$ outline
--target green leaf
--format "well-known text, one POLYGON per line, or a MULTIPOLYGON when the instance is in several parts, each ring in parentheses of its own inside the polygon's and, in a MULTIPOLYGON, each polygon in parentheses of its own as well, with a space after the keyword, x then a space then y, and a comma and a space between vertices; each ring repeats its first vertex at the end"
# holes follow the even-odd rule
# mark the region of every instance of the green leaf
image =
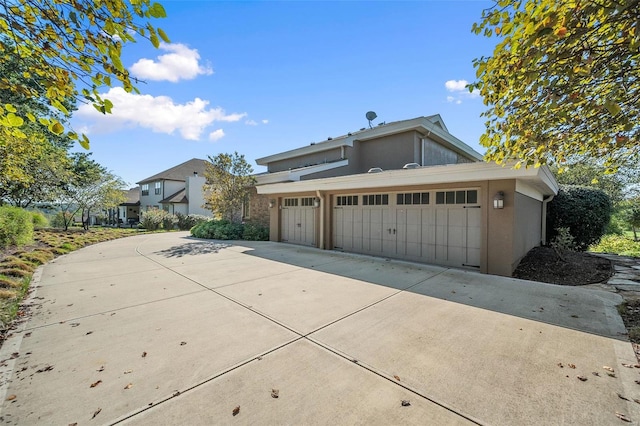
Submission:
POLYGON ((87 150, 90 149, 90 142, 86 135, 84 134, 82 134, 82 136, 79 142, 82 147, 87 150))
POLYGON ((157 32, 161 39, 166 43, 170 43, 170 40, 165 32, 161 28, 157 28, 157 32))
POLYGON ((610 100, 606 100, 604 106, 609 112, 612 116, 615 116, 620 113, 621 109, 619 105, 617 103, 610 100))
POLYGON ((545 27, 538 31, 537 35, 536 36, 537 38, 544 37, 553 33, 553 29, 550 27, 545 27))
POLYGON ((107 99, 105 99, 104 102, 104 111, 107 113, 111 113, 113 106, 112 102, 107 99))
POLYGON ((159 48, 159 40, 156 34, 155 33, 151 33, 149 38, 152 44, 155 48, 159 48))
POLYGON ((161 4, 157 3, 153 3, 150 8, 149 11, 152 17, 157 18, 164 18, 167 16, 164 8, 161 4))
POLYGON ((28 112, 26 115, 30 122, 34 123, 36 122, 36 118, 35 117, 32 113, 28 112))
POLYGON ((57 135, 61 135, 64 131, 64 126, 57 121, 52 121, 52 122, 49 126, 49 131, 57 135))

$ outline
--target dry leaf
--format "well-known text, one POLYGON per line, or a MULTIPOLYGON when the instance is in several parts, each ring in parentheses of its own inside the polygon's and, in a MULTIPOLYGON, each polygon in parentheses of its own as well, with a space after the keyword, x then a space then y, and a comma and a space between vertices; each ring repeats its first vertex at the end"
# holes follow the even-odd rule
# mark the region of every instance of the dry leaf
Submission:
POLYGON ((77 426, 77 422, 73 422, 75 423, 71 423, 67 426, 77 426))
POLYGON ((7 401, 11 401, 16 399, 18 397, 14 394, 13 394, 6 398, 7 401))
POLYGON ((406 400, 402 400, 401 403, 402 406, 408 406, 412 405, 410 403, 410 401, 406 400))
POLYGON ((183 341, 179 344, 182 346, 186 345, 188 343, 184 341, 183 341))
POLYGON ((633 401, 639 404, 640 404, 640 399, 638 399, 634 398, 633 401))
POLYGON ((89 335, 93 333, 93 331, 90 331, 85 334, 85 335, 89 335))
POLYGON ((561 368, 564 368, 564 365, 560 362, 556 364, 558 365, 557 366, 561 368))
POLYGON ((576 365, 571 363, 569 363, 568 366, 569 367, 573 369, 577 368, 576 367, 576 365))
POLYGON ((602 368, 609 371, 613 373, 614 371, 614 369, 608 366, 603 366, 602 368))
POLYGON ((80 323, 72 323, 70 324, 72 327, 76 327, 80 325, 80 323))
POLYGON ((622 366, 628 368, 634 368, 634 365, 625 363, 621 363, 622 366))
POLYGON ((102 366, 97 370, 96 371, 100 372, 104 371, 105 367, 103 366, 102 366))
POLYGON ((125 390, 128 389, 132 388, 133 384, 131 383, 127 384, 124 388, 125 390))
POLYGON ((393 376, 397 381, 401 381, 399 376, 395 375, 393 376))
POLYGON ((103 382, 100 380, 98 380, 98 381, 91 384, 90 387, 91 388, 93 388, 97 386, 101 383, 103 382))
POLYGON ((584 381, 582 382, 589 380, 584 376, 577 376, 577 377, 580 381, 584 381))
POLYGON ((601 375, 597 372, 592 372, 592 375, 600 377, 599 376, 601 375))
POLYGON ((132 373, 132 370, 127 370, 123 372, 125 373, 123 374, 128 374, 132 373))
POLYGON ((279 398, 279 390, 277 389, 272 389, 271 394, 272 398, 279 398))
POLYGON ((623 414, 616 412, 616 416, 621 420, 627 422, 631 422, 631 420, 623 414))
POLYGON ((147 356, 147 352, 146 351, 142 353, 142 356, 143 358, 147 356))
POLYGON ((616 377, 615 373, 611 373, 609 372, 606 374, 610 377, 616 378, 616 377))
POLYGON ((617 393, 617 396, 621 399, 628 401, 630 400, 619 393, 617 393))
POLYGON ((40 373, 49 371, 53 370, 54 367, 50 365, 47 365, 47 366, 40 369, 36 371, 36 373, 40 373))
POLYGON ((93 414, 92 419, 96 417, 101 411, 101 408, 98 408, 93 414))
POLYGON ((640 385, 640 380, 635 380, 635 383, 639 385, 640 385))
POLYGON ((240 406, 238 406, 234 408, 232 412, 232 415, 235 416, 238 414, 239 414, 240 410, 240 406))

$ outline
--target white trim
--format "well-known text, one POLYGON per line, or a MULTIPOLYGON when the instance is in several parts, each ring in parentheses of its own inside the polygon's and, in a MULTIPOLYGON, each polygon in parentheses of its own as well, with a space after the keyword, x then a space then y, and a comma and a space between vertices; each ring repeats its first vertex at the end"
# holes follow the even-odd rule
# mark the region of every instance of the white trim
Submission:
POLYGON ((544 196, 538 189, 527 183, 517 179, 516 184, 515 191, 521 194, 534 199, 538 201, 543 201, 544 196))
POLYGON ((301 177, 311 174, 346 166, 349 164, 348 158, 343 160, 327 163, 278 172, 253 175, 256 179, 256 185, 272 184, 282 182, 289 182, 300 181, 301 177))
POLYGON ((281 194, 305 192, 347 190, 354 189, 362 190, 398 186, 403 186, 440 184, 509 179, 514 179, 526 181, 529 187, 534 188, 544 195, 552 195, 557 193, 557 183, 546 166, 539 168, 528 168, 515 169, 490 163, 466 163, 462 164, 425 167, 414 169, 391 170, 379 173, 351 175, 286 183, 276 183, 257 187, 258 194, 281 194))

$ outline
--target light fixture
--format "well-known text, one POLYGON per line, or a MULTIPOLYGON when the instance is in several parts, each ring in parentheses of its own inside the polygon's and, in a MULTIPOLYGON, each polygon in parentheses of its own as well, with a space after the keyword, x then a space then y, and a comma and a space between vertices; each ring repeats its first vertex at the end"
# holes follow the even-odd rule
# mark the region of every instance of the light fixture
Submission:
POLYGON ((497 192, 493 199, 494 210, 495 209, 503 209, 504 207, 504 192, 502 191, 498 191, 500 192, 497 192))
POLYGON ((275 205, 275 199, 270 199, 269 202, 268 206, 269 208, 273 208, 275 205))
POLYGON ((316 208, 320 207, 320 199, 316 197, 315 197, 313 201, 313 207, 316 208))

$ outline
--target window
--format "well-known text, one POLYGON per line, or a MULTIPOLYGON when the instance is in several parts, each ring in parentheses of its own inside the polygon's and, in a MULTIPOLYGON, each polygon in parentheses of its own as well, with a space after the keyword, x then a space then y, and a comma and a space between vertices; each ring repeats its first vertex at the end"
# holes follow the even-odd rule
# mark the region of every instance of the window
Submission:
POLYGON ((143 184, 141 188, 142 194, 142 196, 148 196, 149 194, 149 185, 147 184, 143 184))
POLYGON ((336 204, 339 206, 350 206, 352 205, 357 206, 358 204, 358 200, 359 196, 355 195, 352 195, 348 196, 337 196, 336 199, 336 204))
POLYGON ((388 194, 376 194, 374 195, 363 195, 363 205, 388 205, 388 198, 389 198, 388 194))
POLYGON ((477 190, 462 190, 458 191, 442 191, 436 192, 436 204, 477 204, 477 190))
POLYGON ((429 204, 429 193, 427 192, 422 193, 418 192, 416 193, 401 193, 397 194, 397 200, 396 205, 410 205, 429 204))
POLYGON ((285 198, 284 201, 284 206, 287 207, 293 207, 298 206, 298 198, 285 198))
POLYGON ((302 206, 313 207, 314 197, 303 197, 305 198, 301 198, 301 204, 302 206))
POLYGON ((155 182, 155 195, 160 195, 161 193, 161 182, 155 182))

